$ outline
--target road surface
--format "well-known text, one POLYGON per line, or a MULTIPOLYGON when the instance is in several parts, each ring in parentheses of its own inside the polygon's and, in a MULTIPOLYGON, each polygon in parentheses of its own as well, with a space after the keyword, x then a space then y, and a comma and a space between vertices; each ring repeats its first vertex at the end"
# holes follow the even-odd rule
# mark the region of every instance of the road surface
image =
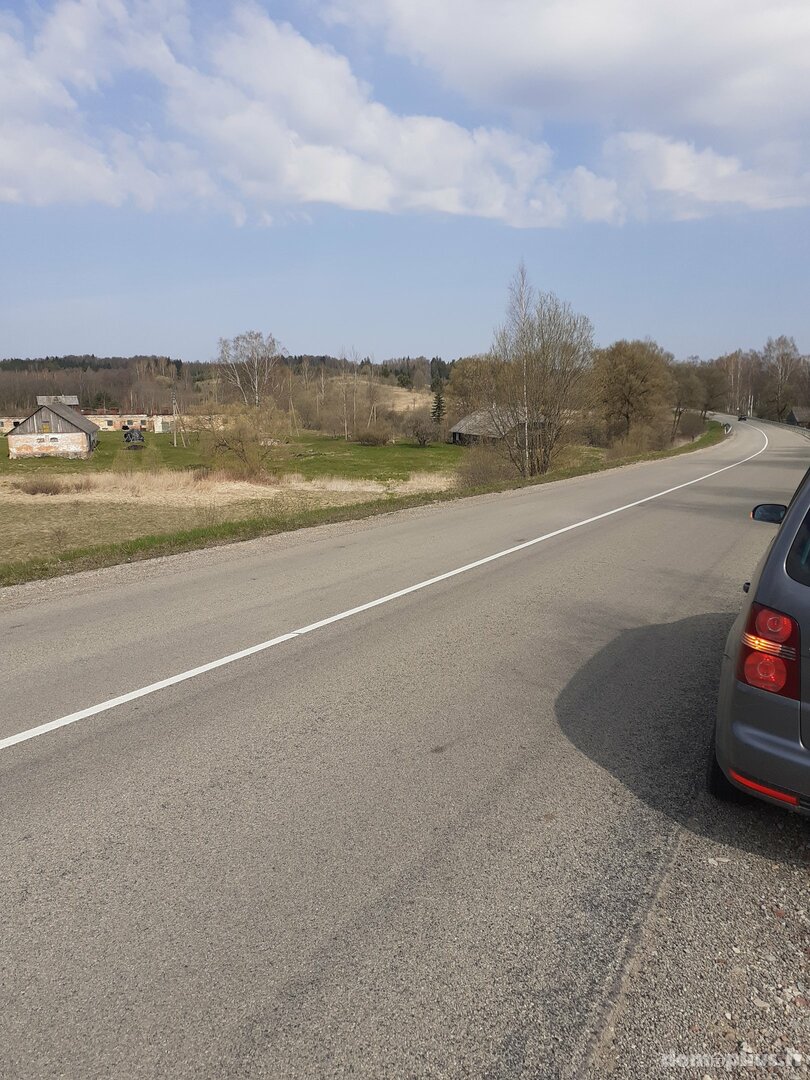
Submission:
POLYGON ((727 808, 708 801, 701 788, 721 648, 750 574, 773 531, 747 518, 754 502, 787 499, 810 462, 810 445, 797 434, 748 423, 712 450, 588 477, 3 590, 0 708, 0 905, 0 1076, 7 1077, 643 1077, 672 1074, 666 1053, 806 1050, 810 1020, 807 966, 810 832, 805 822, 760 804, 727 808))

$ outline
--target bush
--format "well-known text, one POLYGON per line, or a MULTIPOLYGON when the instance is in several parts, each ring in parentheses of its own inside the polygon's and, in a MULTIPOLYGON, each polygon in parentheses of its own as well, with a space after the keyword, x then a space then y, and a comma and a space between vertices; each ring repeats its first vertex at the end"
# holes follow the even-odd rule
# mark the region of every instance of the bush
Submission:
POLYGON ((516 469, 496 448, 485 445, 473 445, 466 450, 458 470, 458 482, 461 487, 470 489, 488 487, 515 479, 516 469))
POLYGON ((693 439, 704 433, 705 427, 705 422, 697 412, 688 411, 683 413, 680 419, 679 430, 679 434, 690 439, 693 439))
POLYGON ((573 434, 571 440, 587 446, 602 448, 608 447, 611 441, 607 423, 603 418, 590 414, 578 427, 579 437, 573 434))
POLYGON ((360 433, 357 439, 358 443, 365 446, 385 446, 393 440, 393 433, 390 428, 385 425, 379 423, 370 427, 360 433))
POLYGON ((396 409, 381 410, 378 414, 378 422, 390 428, 394 436, 402 435, 406 434, 408 415, 407 413, 396 409))
POLYGON ((614 460, 669 448, 672 444, 671 433, 671 420, 665 415, 648 424, 638 424, 632 427, 629 434, 613 440, 606 453, 606 461, 614 460))
POLYGON ((72 493, 84 490, 89 486, 88 481, 84 478, 72 481, 60 479, 56 477, 50 477, 44 476, 15 482, 14 486, 19 490, 30 495, 55 495, 72 493))
POLYGON ((262 479, 285 453, 283 439, 286 434, 286 420, 271 403, 258 408, 237 406, 223 409, 221 415, 203 419, 200 425, 200 445, 204 463, 211 468, 227 470, 231 475, 240 479, 262 479))
POLYGON ((61 494, 63 489, 60 479, 43 477, 17 482, 14 486, 25 493, 31 495, 36 495, 40 494, 53 495, 61 494))
POLYGON ((438 434, 437 425, 433 420, 429 411, 426 409, 414 413, 410 419, 409 428, 409 432, 421 448, 436 440, 438 434))

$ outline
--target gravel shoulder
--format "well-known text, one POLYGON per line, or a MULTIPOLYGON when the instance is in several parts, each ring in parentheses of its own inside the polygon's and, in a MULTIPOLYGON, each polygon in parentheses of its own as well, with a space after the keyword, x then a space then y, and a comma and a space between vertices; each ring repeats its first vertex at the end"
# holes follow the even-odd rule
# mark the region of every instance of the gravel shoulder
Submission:
POLYGON ((587 1079, 689 1076, 704 1078, 762 1075, 808 1076, 810 1072, 810 919, 807 903, 810 854, 810 822, 752 801, 737 805, 721 805, 702 792, 674 847, 671 862, 607 1012, 584 1075, 587 1079))

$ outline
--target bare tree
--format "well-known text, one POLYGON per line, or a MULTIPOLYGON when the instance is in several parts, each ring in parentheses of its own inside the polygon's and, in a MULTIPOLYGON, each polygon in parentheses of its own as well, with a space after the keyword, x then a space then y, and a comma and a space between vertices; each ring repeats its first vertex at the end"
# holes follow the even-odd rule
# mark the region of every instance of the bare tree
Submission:
MULTIPOLYGON (((493 402, 491 413, 496 429, 503 427, 502 436, 508 440, 509 432, 523 427, 522 447, 516 447, 518 458, 515 462, 523 476, 532 475, 529 433, 540 421, 540 413, 534 409, 530 418, 529 397, 529 366, 536 353, 536 330, 532 310, 535 300, 525 265, 522 261, 508 289, 510 295, 506 322, 496 333, 493 351, 495 360, 505 367, 500 371, 501 393, 504 399, 502 404, 493 402)), ((533 400, 531 405, 539 405, 539 401, 533 400)))
POLYGON ((348 361, 344 351, 341 351, 340 358, 340 373, 337 378, 344 439, 349 442, 349 382, 348 361))
POLYGON ((215 415, 209 410, 197 416, 196 422, 199 432, 203 456, 213 463, 235 469, 239 474, 248 477, 258 476, 266 472, 274 457, 278 456, 278 448, 288 435, 288 423, 272 402, 257 408, 253 405, 233 405, 221 407, 215 415))
POLYGON ((366 401, 369 412, 368 415, 367 427, 370 427, 377 422, 377 415, 379 396, 379 390, 377 381, 375 375, 373 361, 370 360, 366 366, 367 370, 366 375, 366 401))
POLYGON ((673 379, 673 419, 671 433, 671 438, 673 442, 679 430, 684 413, 689 409, 702 407, 705 396, 704 387, 698 373, 697 365, 688 362, 671 364, 670 369, 673 379))
POLYGON ((357 416, 357 399, 360 368, 360 357, 358 351, 353 347, 350 352, 349 361, 351 363, 353 371, 352 384, 352 432, 355 437, 358 429, 357 416))
POLYGON ((409 419, 408 429, 419 447, 425 447, 438 438, 438 425, 433 421, 429 409, 421 409, 413 412, 409 419))
POLYGON ((550 293, 535 294, 529 283, 525 267, 521 264, 512 282, 506 322, 496 333, 491 355, 492 385, 490 415, 492 423, 515 466, 526 477, 548 472, 582 401, 593 352, 593 330, 589 318, 573 311, 570 305, 550 293))
POLYGON ((728 395, 727 373, 724 367, 713 362, 701 365, 699 374, 703 391, 701 403, 701 415, 704 420, 708 413, 721 408, 728 395))
POLYGON ((467 414, 484 407, 491 392, 491 362, 489 357, 479 356, 459 358, 453 365, 447 391, 450 418, 454 421, 467 414))
POLYGON ((261 331, 248 331, 231 339, 220 339, 219 346, 218 366, 223 380, 236 390, 244 404, 258 408, 272 392, 275 371, 284 352, 272 334, 262 335, 261 331))
POLYGON ((775 339, 769 337, 763 350, 763 358, 767 372, 770 403, 777 420, 782 421, 790 405, 790 400, 793 393, 792 382, 801 364, 801 356, 793 338, 782 335, 775 339))

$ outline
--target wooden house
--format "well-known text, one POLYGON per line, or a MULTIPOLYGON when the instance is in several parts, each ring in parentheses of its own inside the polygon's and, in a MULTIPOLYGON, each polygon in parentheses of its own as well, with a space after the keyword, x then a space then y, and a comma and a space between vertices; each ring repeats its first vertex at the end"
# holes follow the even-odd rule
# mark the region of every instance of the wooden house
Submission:
POLYGON ((97 443, 99 428, 75 409, 59 401, 53 400, 48 404, 39 405, 37 409, 9 431, 7 435, 10 458, 51 457, 86 458, 91 454, 97 443))

